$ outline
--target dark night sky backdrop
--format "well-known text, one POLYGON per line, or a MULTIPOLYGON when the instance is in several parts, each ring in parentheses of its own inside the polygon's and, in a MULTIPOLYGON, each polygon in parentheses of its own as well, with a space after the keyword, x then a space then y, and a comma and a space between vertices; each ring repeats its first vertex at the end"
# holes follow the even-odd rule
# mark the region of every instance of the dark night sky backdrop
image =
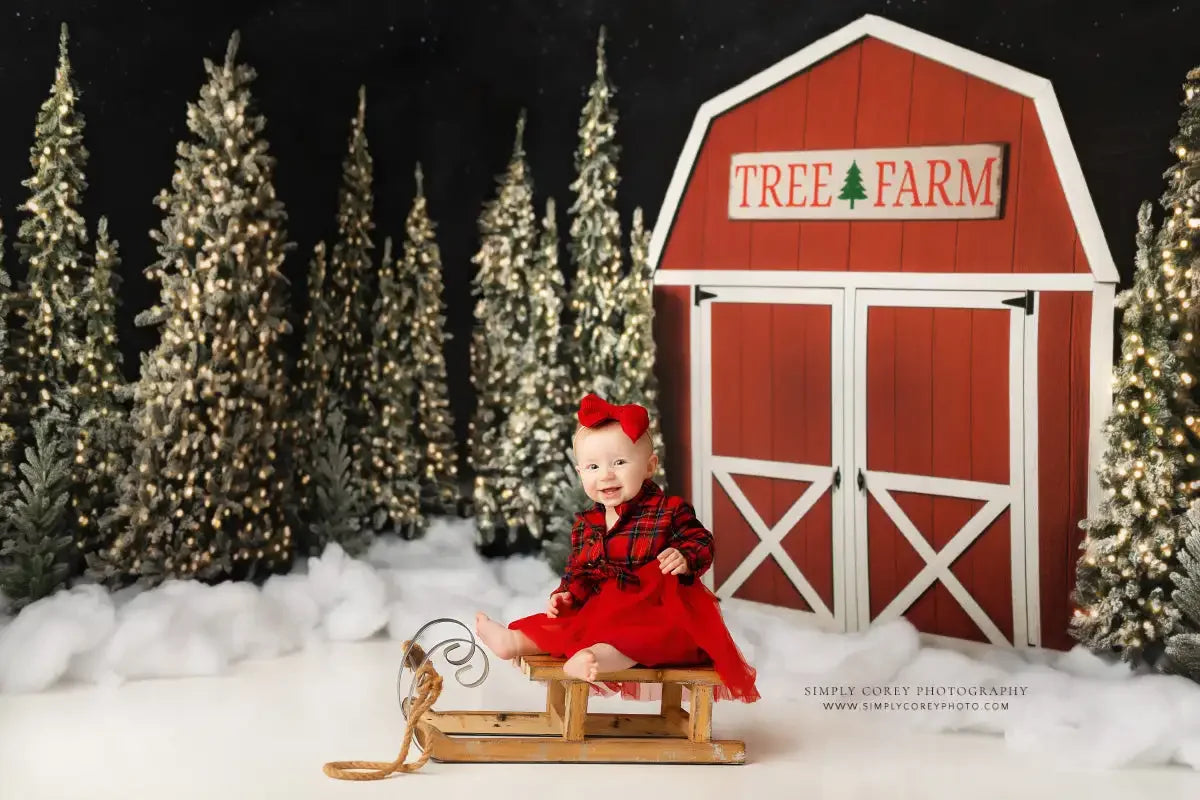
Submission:
POLYGON ((600 24, 608 26, 609 71, 617 89, 622 181, 618 196, 626 232, 633 207, 641 205, 653 223, 680 150, 700 103, 866 13, 875 13, 1047 78, 1053 83, 1123 280, 1130 278, 1137 203, 1158 198, 1171 157, 1166 147, 1177 126, 1182 78, 1200 62, 1200 3, 1193 1, 1088 3, 1041 0, 690 0, 458 0, 206 2, 8 0, 0 14, 0 209, 9 238, 8 267, 18 272, 10 242, 21 218, 34 120, 52 82, 60 21, 68 23, 90 159, 84 212, 93 231, 96 217, 105 213, 122 248, 125 285, 121 335, 130 376, 157 332, 132 326, 132 317, 152 302, 155 289, 140 272, 155 256, 148 233, 162 218, 151 200, 172 176, 175 143, 185 135, 185 104, 195 98, 204 79, 202 59, 222 60, 230 31, 242 31, 241 59, 259 71, 254 88, 277 167, 276 188, 290 215, 289 231, 297 246, 286 267, 297 308, 303 305, 304 275, 314 242, 334 237, 337 189, 357 87, 367 85, 367 130, 375 165, 377 247, 388 234, 398 243, 413 191, 413 165, 420 159, 443 254, 451 341, 447 352, 452 402, 461 433, 473 404, 466 369, 471 320, 470 259, 477 246, 476 219, 506 161, 519 108, 528 108, 527 145, 540 213, 546 195, 557 197, 564 234, 579 111, 594 70, 594 44, 600 24))

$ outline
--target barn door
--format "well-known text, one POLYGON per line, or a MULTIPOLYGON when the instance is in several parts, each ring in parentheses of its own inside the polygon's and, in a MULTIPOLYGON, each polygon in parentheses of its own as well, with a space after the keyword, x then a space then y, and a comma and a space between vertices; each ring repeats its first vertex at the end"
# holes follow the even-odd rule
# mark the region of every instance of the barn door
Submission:
POLYGON ((845 610, 847 560, 840 498, 845 494, 843 434, 843 290, 724 287, 696 287, 699 306, 700 392, 699 490, 702 518, 710 522, 717 540, 710 584, 721 598, 735 597, 812 612, 822 626, 844 630, 850 617, 845 610))
POLYGON ((1033 299, 1010 292, 948 291, 858 291, 855 304, 855 442, 855 574, 859 628, 903 616, 922 632, 1016 646, 1028 645, 1024 495, 1024 359, 1037 356, 1025 353, 1025 328, 1033 299))

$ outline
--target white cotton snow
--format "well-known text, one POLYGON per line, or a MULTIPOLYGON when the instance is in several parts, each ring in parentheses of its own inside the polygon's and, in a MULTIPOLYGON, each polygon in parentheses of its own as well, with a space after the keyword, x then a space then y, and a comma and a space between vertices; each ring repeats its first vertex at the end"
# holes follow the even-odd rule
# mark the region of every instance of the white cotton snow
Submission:
POLYGON ((116 628, 113 603, 102 588, 92 585, 83 585, 56 594, 29 605, 0 630, 0 691, 11 692, 37 691, 50 686, 66 673, 74 658, 84 656, 106 644, 116 628))
MULTIPOLYGON (((559 579, 540 558, 520 557, 487 562, 476 553, 472 521, 438 519, 420 540, 381 537, 361 559, 349 558, 340 547, 330 546, 319 558, 301 559, 290 574, 270 577, 261 589, 249 583, 205 584, 172 580, 148 591, 132 588, 112 595, 93 585, 80 585, 30 605, 12 618, 0 617, 0 692, 37 692, 68 681, 102 684, 149 678, 216 675, 247 659, 273 658, 330 641, 357 641, 384 636, 398 641, 411 638, 427 621, 448 617, 464 624, 438 626, 422 644, 468 633, 479 610, 503 622, 541 611, 559 579)), ((1010 750, 1087 769, 1177 763, 1200 770, 1200 686, 1183 678, 1133 670, 1077 647, 1068 653, 990 649, 977 656, 925 645, 907 620, 895 620, 859 633, 831 633, 790 612, 737 600, 721 603, 729 628, 745 656, 758 670, 763 703, 798 705, 797 724, 820 726, 836 715, 853 713, 875 725, 924 732, 974 732, 1002 736, 1010 750), (831 700, 893 704, 886 708, 850 711, 822 705, 831 700), (1008 703, 1006 710, 985 707, 996 700, 1008 703), (827 697, 831 690, 851 693, 850 697, 827 697)))
POLYGON ((371 637, 387 624, 387 583, 369 563, 348 557, 339 545, 334 544, 327 547, 321 558, 309 560, 307 585, 320 611, 321 626, 326 638, 332 641, 354 641, 371 637))

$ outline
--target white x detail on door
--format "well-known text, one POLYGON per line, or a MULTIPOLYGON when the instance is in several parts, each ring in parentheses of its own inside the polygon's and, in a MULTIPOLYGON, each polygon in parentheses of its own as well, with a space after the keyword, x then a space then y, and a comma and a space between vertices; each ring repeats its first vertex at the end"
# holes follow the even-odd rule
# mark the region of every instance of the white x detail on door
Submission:
POLYGON ((712 456, 712 473, 759 539, 758 544, 720 586, 716 594, 723 598, 730 598, 770 554, 816 615, 824 622, 834 623, 834 614, 783 548, 782 540, 808 512, 832 485, 834 468, 712 456), (812 482, 774 526, 768 526, 734 480, 733 474, 741 474, 812 482))
POLYGON ((1011 486, 957 480, 871 472, 865 486, 926 565, 875 619, 876 623, 898 618, 936 581, 940 580, 992 643, 1005 643, 1007 638, 952 572, 950 567, 1011 503, 1011 486), (932 492, 940 496, 982 500, 986 502, 940 551, 935 551, 889 493, 893 490, 903 492, 932 492))

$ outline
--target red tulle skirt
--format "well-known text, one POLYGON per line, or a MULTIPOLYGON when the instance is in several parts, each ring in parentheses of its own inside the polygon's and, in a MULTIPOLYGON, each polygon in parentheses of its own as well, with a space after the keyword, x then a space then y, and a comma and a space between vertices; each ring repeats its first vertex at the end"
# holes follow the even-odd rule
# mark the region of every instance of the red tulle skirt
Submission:
MULTIPOLYGON (((556 619, 541 613, 510 622, 509 629, 523 633, 548 654, 567 659, 580 650, 602 642, 608 644, 645 667, 681 666, 711 663, 724 685, 714 689, 714 699, 753 702, 761 698, 756 688, 756 671, 747 664, 724 623, 716 596, 698 580, 685 586, 673 575, 663 575, 656 559, 635 571, 639 584, 621 589, 614 579, 608 581, 578 609, 572 606, 562 610, 556 619)), ((606 683, 607 693, 596 686, 592 694, 618 693, 633 699, 656 699, 643 684, 606 683)))

